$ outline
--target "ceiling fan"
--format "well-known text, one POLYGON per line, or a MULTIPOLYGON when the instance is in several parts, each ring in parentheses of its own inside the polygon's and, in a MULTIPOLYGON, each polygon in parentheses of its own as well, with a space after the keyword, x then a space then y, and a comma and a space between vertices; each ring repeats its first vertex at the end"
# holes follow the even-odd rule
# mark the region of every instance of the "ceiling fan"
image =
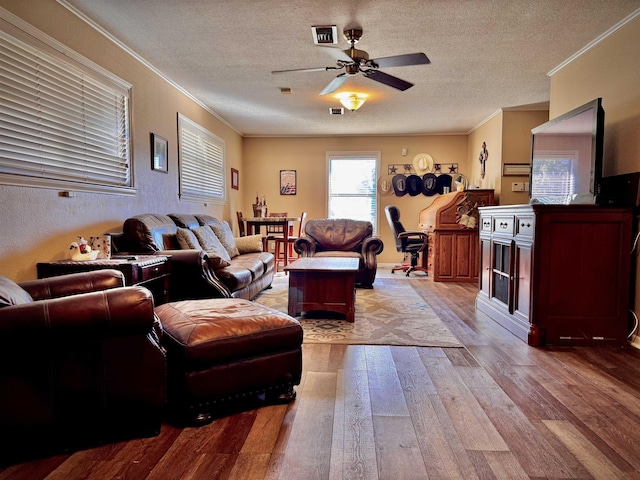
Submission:
POLYGON ((272 71, 272 74, 277 74, 293 72, 307 72, 337 70, 345 69, 345 72, 340 74, 335 78, 321 91, 319 95, 325 95, 334 92, 344 84, 349 77, 361 73, 367 78, 400 90, 404 91, 413 86, 413 84, 378 70, 382 68, 429 64, 431 60, 423 53, 416 53, 369 59, 368 52, 354 48, 363 34, 361 29, 348 29, 343 32, 345 39, 350 43, 351 47, 344 51, 338 48, 322 46, 318 47, 335 59, 337 66, 272 71))

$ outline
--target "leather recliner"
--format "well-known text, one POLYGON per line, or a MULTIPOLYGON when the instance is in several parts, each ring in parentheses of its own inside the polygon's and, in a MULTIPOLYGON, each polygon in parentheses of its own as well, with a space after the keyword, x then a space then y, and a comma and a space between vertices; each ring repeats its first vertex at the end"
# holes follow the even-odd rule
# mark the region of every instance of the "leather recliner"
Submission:
POLYGON ((371 222, 348 219, 314 219, 307 221, 305 228, 305 236, 296 240, 294 244, 294 250, 303 257, 311 257, 316 256, 333 257, 338 256, 359 258, 359 269, 356 275, 356 285, 365 288, 372 288, 375 279, 377 267, 377 255, 383 251, 383 241, 378 237, 372 235, 373 227, 371 222))
POLYGON ((162 332, 160 323, 154 313, 153 296, 145 287, 125 287, 123 274, 115 269, 65 275, 18 284, 0 276, 0 429, 6 442, 0 453, 0 461, 4 463, 40 455, 82 448, 107 441, 133 437, 158 435, 161 427, 162 412, 166 398, 166 364, 164 351, 160 344, 162 332))

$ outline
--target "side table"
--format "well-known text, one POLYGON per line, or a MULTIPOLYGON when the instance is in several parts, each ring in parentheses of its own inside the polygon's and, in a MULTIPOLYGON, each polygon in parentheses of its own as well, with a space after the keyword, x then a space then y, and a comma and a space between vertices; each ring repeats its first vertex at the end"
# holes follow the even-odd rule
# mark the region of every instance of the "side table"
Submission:
POLYGON ((39 279, 54 276, 104 269, 115 269, 120 271, 124 274, 126 286, 139 285, 147 287, 152 291, 156 305, 169 302, 169 296, 170 256, 142 255, 133 255, 120 258, 103 259, 90 261, 78 261, 66 260, 37 263, 37 274, 39 279))

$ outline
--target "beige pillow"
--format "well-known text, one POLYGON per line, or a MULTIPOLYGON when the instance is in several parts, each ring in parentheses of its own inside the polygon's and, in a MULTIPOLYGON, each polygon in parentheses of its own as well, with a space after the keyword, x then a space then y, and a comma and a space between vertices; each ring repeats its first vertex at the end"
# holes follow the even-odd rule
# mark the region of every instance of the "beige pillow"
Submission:
POLYGON ((193 232, 190 229, 178 227, 176 235, 178 243, 181 249, 190 249, 203 250, 197 238, 193 232))
POLYGON ((230 257, 232 258, 239 255, 239 251, 238 251, 233 233, 229 225, 226 221, 216 224, 210 225, 212 230, 220 241, 229 254, 230 257))
POLYGON ((209 264, 212 269, 216 269, 230 265, 231 258, 222 244, 209 228, 204 226, 193 229, 193 232, 203 250, 205 250, 209 258, 209 264))
POLYGON ((262 252, 262 235, 250 235, 252 236, 238 237, 235 238, 235 243, 239 254, 262 252))

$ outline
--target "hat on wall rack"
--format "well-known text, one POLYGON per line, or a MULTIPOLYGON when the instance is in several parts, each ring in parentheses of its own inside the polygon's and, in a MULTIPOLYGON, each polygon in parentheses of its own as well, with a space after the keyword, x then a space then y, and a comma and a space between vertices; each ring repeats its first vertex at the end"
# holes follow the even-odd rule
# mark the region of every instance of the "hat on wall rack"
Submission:
POLYGON ((393 189, 396 196, 403 196, 407 194, 407 187, 406 176, 403 174, 397 174, 393 176, 392 181, 393 189))
POLYGON ((419 195, 422 191, 422 180, 420 176, 413 174, 406 177, 407 193, 411 196, 415 196, 419 195))
POLYGON ((416 174, 421 175, 428 173, 434 173, 434 163, 433 159, 430 154, 424 153, 419 153, 414 157, 413 162, 413 166, 416 172, 416 174))

